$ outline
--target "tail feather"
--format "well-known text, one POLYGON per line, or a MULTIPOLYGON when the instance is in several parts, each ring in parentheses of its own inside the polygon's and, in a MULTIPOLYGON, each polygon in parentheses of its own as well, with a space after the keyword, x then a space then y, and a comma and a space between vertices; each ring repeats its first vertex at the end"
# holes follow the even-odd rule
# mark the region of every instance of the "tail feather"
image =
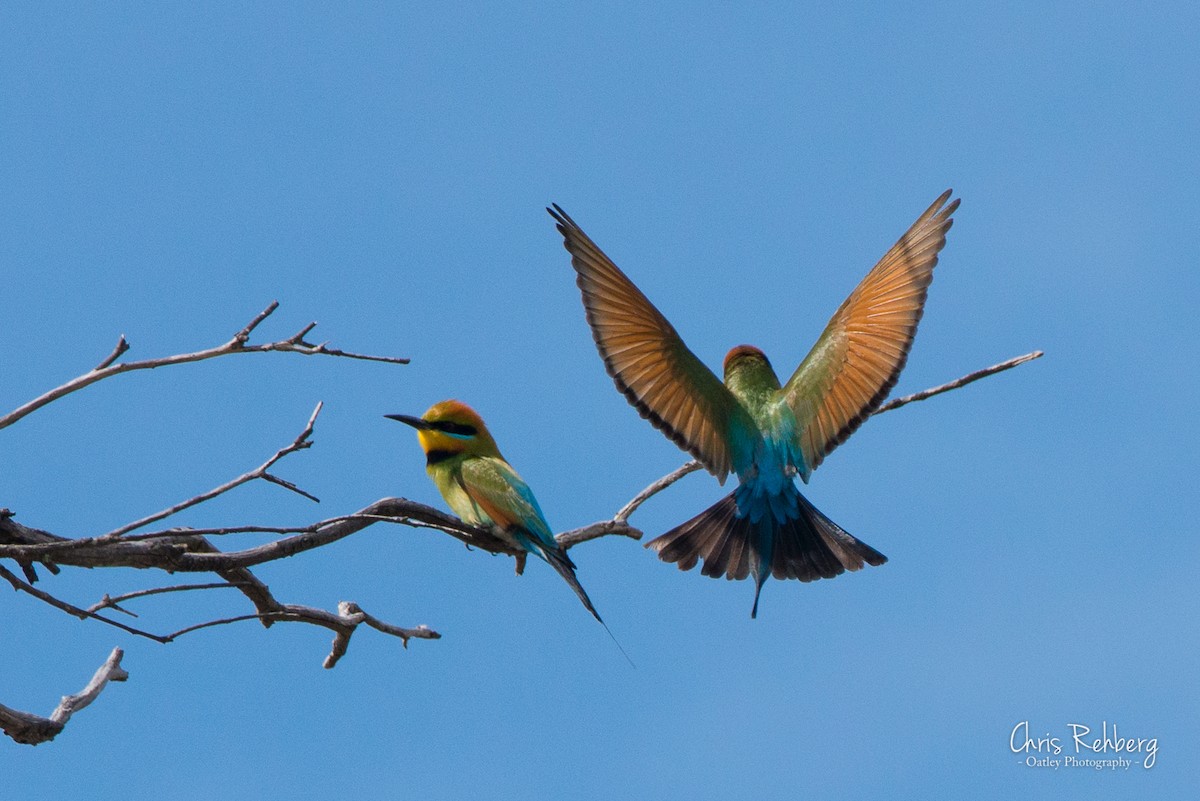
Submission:
POLYGON ((736 507, 722 511, 720 518, 711 526, 713 530, 718 532, 707 552, 703 554, 704 560, 702 575, 713 577, 735 573, 743 550, 748 538, 739 535, 739 529, 732 524, 736 518, 736 507))
MULTIPOLYGON (((852 536, 817 509, 803 495, 798 493, 802 514, 819 536, 828 554, 845 570, 854 571, 861 569, 864 565, 879 566, 887 562, 887 557, 872 547, 852 536)), ((837 569, 835 575, 840 574, 843 570, 837 569)))
POLYGON ((585 607, 600 623, 604 622, 594 607, 589 597, 575 575, 576 566, 563 548, 553 549, 543 547, 535 550, 564 579, 579 598, 585 607))
POLYGON ((847 565, 832 550, 810 516, 804 514, 802 506, 801 516, 784 524, 780 540, 783 547, 777 548, 772 557, 772 573, 787 578, 794 578, 804 582, 814 581, 823 578, 834 578, 848 568, 855 569, 853 559, 847 565))
POLYGON ((510 533, 527 552, 537 555, 549 564, 568 584, 586 608, 603 627, 618 649, 631 666, 636 668, 631 658, 598 613, 586 592, 575 575, 576 566, 567 553, 567 551, 555 542, 549 546, 526 530, 510 529, 510 533))
POLYGON ((575 575, 575 565, 567 554, 566 550, 560 547, 553 549, 542 547, 535 551, 560 574, 579 598, 587 609, 604 628, 622 655, 632 667, 636 667, 626 651, 597 612, 586 592, 575 575))
POLYGON ((752 548, 750 547, 749 538, 732 536, 728 538, 730 543, 726 562, 725 576, 727 580, 742 580, 749 576, 751 569, 752 548))
POLYGON ((710 559, 710 551, 715 540, 729 528, 736 512, 736 506, 730 496, 711 508, 704 514, 692 519, 654 541, 656 550, 664 561, 677 562, 681 570, 691 570, 700 558, 710 559))
POLYGON ((647 547, 653 547, 663 561, 677 563, 681 570, 691 570, 701 558, 704 562, 702 572, 705 576, 716 577, 729 573, 736 576, 742 568, 737 563, 731 571, 729 555, 721 546, 730 541, 742 542, 744 550, 749 540, 750 521, 737 517, 737 507, 733 495, 729 495, 701 514, 682 524, 671 531, 647 543, 647 547))
POLYGON ((858 571, 865 563, 876 567, 888 561, 885 556, 848 533, 819 511, 797 491, 799 516, 780 523, 769 513, 755 525, 746 517, 739 517, 734 493, 730 494, 700 514, 648 543, 663 561, 676 563, 681 570, 689 570, 703 559, 702 575, 741 580, 753 574, 756 584, 755 601, 752 616, 756 614, 759 594, 768 574, 780 579, 796 579, 805 582, 835 577, 846 571, 858 571))

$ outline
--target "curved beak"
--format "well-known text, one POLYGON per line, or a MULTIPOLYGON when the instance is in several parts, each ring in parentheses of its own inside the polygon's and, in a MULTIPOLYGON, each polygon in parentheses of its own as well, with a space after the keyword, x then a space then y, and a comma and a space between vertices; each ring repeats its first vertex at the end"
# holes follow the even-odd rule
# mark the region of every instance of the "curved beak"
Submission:
POLYGON ((398 421, 406 424, 418 430, 429 430, 432 426, 420 417, 398 414, 387 414, 386 418, 398 421))

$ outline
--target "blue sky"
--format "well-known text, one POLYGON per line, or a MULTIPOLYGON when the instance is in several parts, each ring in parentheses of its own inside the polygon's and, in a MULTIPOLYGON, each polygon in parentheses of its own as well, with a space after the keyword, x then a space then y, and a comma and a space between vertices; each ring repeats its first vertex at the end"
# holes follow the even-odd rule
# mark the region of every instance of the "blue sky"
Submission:
MULTIPOLYGON (((274 486, 246 487, 180 519, 181 524, 308 523, 397 494, 441 507, 412 432, 382 418, 455 396, 477 407, 559 531, 604 518, 685 458, 616 393, 591 343, 566 253, 543 207, 559 202, 669 316, 695 353, 715 367, 729 346, 751 341, 790 373, 848 291, 945 187, 963 198, 899 392, 912 392, 1036 348, 1047 357, 1010 373, 870 421, 818 469, 805 493, 828 516, 890 557, 888 565, 818 584, 768 583, 757 622, 748 619, 752 587, 679 572, 629 540, 609 538, 573 550, 581 581, 638 667, 632 670, 555 574, 540 563, 514 578, 511 560, 468 551, 440 533, 382 526, 259 571, 282 600, 331 608, 345 598, 398 625, 430 624, 445 638, 408 647, 364 629, 335 671, 321 670, 328 633, 304 626, 226 626, 159 647, 5 593, 0 633, 6 659, 1 703, 45 714, 121 644, 130 681, 110 688, 53 743, 33 749, 0 740, 4 784, 27 798, 532 798, 1191 798, 1200 761, 1196 573, 1200 552, 1190 501, 1196 446, 1200 98, 1195 4, 1039 3, 716 7, 664 3, 476 8, 422 5, 9 5, 0 11, 0 256, 4 268, 0 400, 4 412, 97 364, 123 332, 139 359, 217 345, 275 298, 283 304, 261 335, 283 338, 312 320, 337 347, 413 358, 407 367, 280 355, 240 357, 116 378, 65 399, 0 432, 0 502, 25 523, 69 536, 102 533, 252 468, 298 433, 317 401, 326 402, 312 450, 290 457, 277 471, 321 498, 319 508, 274 486), (1008 738, 1018 723, 1068 741, 1071 722, 1160 741, 1156 766, 1119 772, 1025 767, 1008 738)), ((712 504, 724 490, 699 473, 647 504, 632 521, 656 535, 712 504)), ((159 632, 245 608, 235 597, 212 595, 139 601, 139 623, 159 632)), ((161 580, 131 572, 66 571, 43 586, 81 604, 161 580)))

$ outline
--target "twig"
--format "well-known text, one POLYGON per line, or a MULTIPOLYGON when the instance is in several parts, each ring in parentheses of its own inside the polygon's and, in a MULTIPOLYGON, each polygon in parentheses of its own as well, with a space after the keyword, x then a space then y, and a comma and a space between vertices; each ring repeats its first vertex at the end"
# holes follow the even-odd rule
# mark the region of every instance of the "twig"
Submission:
POLYGON ((118 342, 109 356, 104 359, 97 367, 93 368, 93 372, 99 371, 108 367, 112 364, 122 355, 131 348, 123 334, 119 338, 118 342))
POLYGON ((325 659, 325 667, 332 668, 345 652, 350 637, 358 625, 364 623, 377 630, 402 639, 406 648, 409 638, 438 639, 442 635, 424 625, 409 629, 386 623, 365 613, 354 602, 341 602, 339 609, 351 609, 338 614, 308 606, 277 603, 267 586, 247 571, 226 571, 239 575, 240 579, 220 584, 180 586, 143 591, 111 600, 108 596, 97 607, 117 608, 114 601, 165 592, 230 587, 241 590, 256 604, 257 613, 213 620, 191 625, 165 635, 159 635, 133 628, 97 614, 93 611, 79 608, 27 584, 0 565, 0 575, 14 587, 81 619, 95 619, 142 637, 164 644, 172 642, 184 635, 207 628, 250 620, 258 620, 267 626, 275 622, 295 622, 316 625, 333 630, 336 634, 334 650, 340 652, 325 659))
POLYGON ((247 344, 250 334, 278 308, 278 302, 272 302, 232 338, 221 345, 195 352, 139 361, 116 363, 117 359, 130 348, 123 335, 112 353, 94 369, 32 400, 0 418, 0 430, 11 425, 25 416, 68 394, 115 375, 127 372, 195 362, 236 353, 290 352, 308 356, 323 355, 395 364, 407 364, 410 359, 360 354, 327 347, 327 343, 313 344, 303 339, 316 324, 311 324, 292 337, 274 342, 255 345, 247 344))
POLYGON ((178 592, 226 588, 233 589, 240 588, 235 584, 224 582, 217 583, 191 584, 168 586, 131 592, 112 597, 106 593, 99 602, 89 607, 86 611, 95 613, 103 609, 110 608, 137 617, 137 615, 122 608, 118 605, 129 600, 153 595, 178 592))
POLYGON ((340 617, 349 624, 346 630, 336 632, 329 654, 322 665, 328 670, 334 667, 347 650, 350 638, 357 625, 364 623, 372 628, 387 634, 401 638, 403 647, 407 648, 409 638, 432 639, 440 639, 441 634, 423 625, 410 629, 401 628, 383 622, 368 614, 353 602, 340 602, 339 607, 340 617))
POLYGON ((64 696, 48 719, 0 705, 0 726, 6 734, 18 743, 34 745, 52 740, 62 731, 72 715, 92 703, 110 681, 122 682, 127 680, 128 674, 121 666, 123 652, 121 648, 114 648, 107 660, 96 672, 83 690, 76 694, 64 696))
POLYGON ((1021 364, 1041 357, 1045 352, 1038 350, 971 373, 948 383, 913 394, 889 401, 875 410, 872 414, 875 415, 898 408, 907 404, 925 399, 966 385, 980 379, 1012 368, 1021 364))
POLYGON ((213 620, 191 625, 167 635, 164 638, 166 642, 171 642, 186 634, 212 627, 250 620, 263 620, 267 618, 282 617, 282 613, 274 612, 241 615, 227 618, 213 620))
POLYGON ((18 591, 24 592, 79 619, 94 619, 125 631, 131 634, 164 643, 163 637, 127 625, 68 603, 23 581, 5 568, 0 565, 0 577, 6 580, 18 591))
POLYGON ((260 312, 244 327, 234 336, 232 341, 244 346, 252 332, 279 307, 279 301, 272 301, 265 309, 260 312))
POLYGON ((700 462, 694 460, 684 464, 671 473, 655 481, 640 492, 628 503, 617 512, 613 519, 614 522, 621 523, 626 522, 631 514, 643 503, 654 495, 668 487, 686 475, 704 468, 700 462))
POLYGON ((407 648, 408 640, 414 638, 434 640, 442 638, 439 633, 423 625, 413 628, 404 628, 386 623, 366 613, 355 602, 339 602, 339 613, 333 613, 311 607, 289 604, 280 606, 278 610, 218 619, 192 625, 165 636, 164 641, 171 642, 186 634, 208 628, 257 619, 265 624, 277 622, 293 622, 313 624, 333 630, 335 634, 330 654, 324 659, 323 668, 332 669, 347 651, 350 639, 359 625, 364 624, 381 632, 401 639, 403 647, 407 648))
POLYGON ((285 456, 297 451, 311 446, 311 437, 317 417, 324 404, 319 402, 312 413, 304 429, 292 443, 279 450, 259 467, 217 487, 159 512, 132 522, 100 537, 99 541, 114 540, 124 534, 175 514, 188 508, 212 499, 241 485, 256 479, 263 479, 283 486, 312 500, 317 501, 315 497, 299 489, 294 485, 268 474, 268 469, 285 456))

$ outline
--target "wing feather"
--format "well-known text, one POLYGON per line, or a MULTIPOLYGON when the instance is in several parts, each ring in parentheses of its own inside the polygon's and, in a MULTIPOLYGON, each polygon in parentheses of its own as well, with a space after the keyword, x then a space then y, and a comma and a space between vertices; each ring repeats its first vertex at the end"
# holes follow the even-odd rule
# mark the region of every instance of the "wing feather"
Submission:
POLYGON ((493 521, 503 529, 518 529, 527 533, 551 549, 557 547, 551 530, 532 491, 515 470, 503 460, 491 456, 467 459, 463 461, 461 472, 461 485, 473 502, 486 512, 493 521))
POLYGON ((751 417, 719 379, 688 349, 671 324, 562 209, 556 205, 547 210, 555 220, 576 272, 588 322, 601 357, 616 385, 640 414, 713 473, 723 483, 729 473, 749 468, 758 433, 751 417))
POLYGON ((805 476, 819 465, 827 454, 839 445, 881 404, 896 382, 905 363, 923 311, 929 285, 959 200, 950 201, 949 189, 932 204, 868 274, 835 313, 815 345, 781 391, 797 420, 797 442, 806 462, 805 476))

